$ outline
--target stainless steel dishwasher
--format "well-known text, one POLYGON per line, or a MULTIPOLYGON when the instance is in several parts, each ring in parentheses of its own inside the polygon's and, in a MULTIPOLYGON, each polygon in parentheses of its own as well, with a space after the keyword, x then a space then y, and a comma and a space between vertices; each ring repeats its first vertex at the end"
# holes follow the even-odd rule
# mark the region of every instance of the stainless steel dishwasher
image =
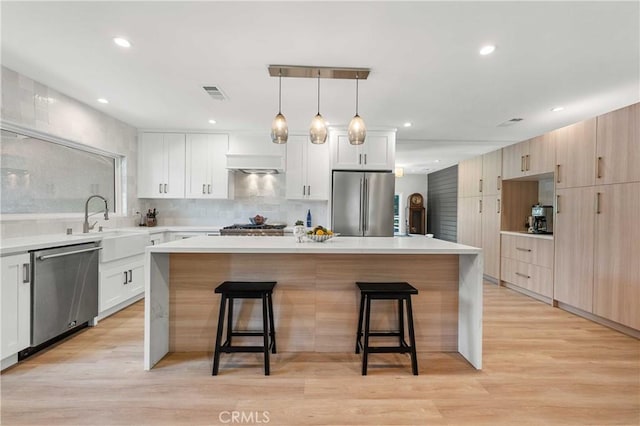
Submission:
POLYGON ((101 248, 97 242, 87 243, 36 251, 31 253, 33 269, 31 301, 31 321, 32 325, 31 340, 31 347, 40 345, 76 327, 84 324, 94 319, 98 314, 98 253, 101 248))

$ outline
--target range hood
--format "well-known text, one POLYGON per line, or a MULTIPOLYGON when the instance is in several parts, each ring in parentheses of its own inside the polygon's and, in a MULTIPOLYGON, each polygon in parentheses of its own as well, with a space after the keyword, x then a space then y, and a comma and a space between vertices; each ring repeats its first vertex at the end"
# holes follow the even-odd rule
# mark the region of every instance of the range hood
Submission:
POLYGON ((283 155, 273 154, 227 154, 227 169, 240 171, 247 174, 277 174, 285 171, 285 161, 283 155))

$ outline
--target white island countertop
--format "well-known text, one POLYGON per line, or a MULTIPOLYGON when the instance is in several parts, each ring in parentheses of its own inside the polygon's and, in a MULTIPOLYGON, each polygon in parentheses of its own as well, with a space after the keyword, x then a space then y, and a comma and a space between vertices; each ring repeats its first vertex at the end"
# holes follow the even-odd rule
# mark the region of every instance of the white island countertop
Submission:
POLYGON ((152 253, 324 253, 328 254, 341 253, 357 254, 361 253, 378 254, 476 254, 481 252, 480 248, 472 247, 431 238, 375 237, 345 237, 339 236, 320 243, 307 240, 298 244, 293 237, 239 236, 200 236, 195 238, 184 239, 147 247, 147 252, 152 253))

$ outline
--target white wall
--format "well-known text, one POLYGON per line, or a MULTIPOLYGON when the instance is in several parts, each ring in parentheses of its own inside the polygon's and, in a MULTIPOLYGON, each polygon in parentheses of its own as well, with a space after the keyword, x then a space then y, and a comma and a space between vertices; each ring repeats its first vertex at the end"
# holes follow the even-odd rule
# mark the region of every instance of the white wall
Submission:
MULTIPOLYGON (((137 129, 106 114, 12 70, 2 66, 2 98, 1 113, 3 120, 69 140, 127 157, 126 174, 123 184, 126 185, 128 213, 123 217, 113 217, 105 225, 111 227, 132 225, 136 219, 130 214, 139 209, 137 197, 137 129)), ((82 232, 82 218, 65 215, 55 219, 47 218, 24 220, 9 220, 5 217, 0 217, 0 235, 4 238, 40 234, 63 233, 69 226, 76 232, 82 232)))

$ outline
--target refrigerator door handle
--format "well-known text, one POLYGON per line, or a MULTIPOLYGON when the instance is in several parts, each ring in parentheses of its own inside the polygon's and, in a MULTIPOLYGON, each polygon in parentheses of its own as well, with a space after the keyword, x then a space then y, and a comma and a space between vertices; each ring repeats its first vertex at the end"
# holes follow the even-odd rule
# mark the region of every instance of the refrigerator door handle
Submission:
POLYGON ((368 226, 369 204, 369 189, 368 180, 366 177, 364 180, 364 204, 363 227, 365 232, 368 231, 368 226))
POLYGON ((364 182, 362 177, 360 180, 360 195, 359 216, 359 222, 358 229, 359 233, 364 231, 363 220, 363 211, 364 199, 363 195, 364 191, 364 182))

